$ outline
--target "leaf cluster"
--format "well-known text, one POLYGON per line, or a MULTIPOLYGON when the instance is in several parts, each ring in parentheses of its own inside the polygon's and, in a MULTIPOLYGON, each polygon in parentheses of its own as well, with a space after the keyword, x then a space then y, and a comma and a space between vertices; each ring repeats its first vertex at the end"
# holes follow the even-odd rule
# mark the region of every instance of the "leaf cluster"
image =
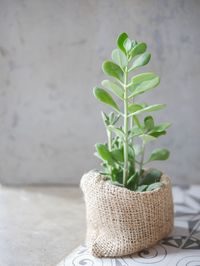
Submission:
POLYGON ((107 141, 104 143, 99 143, 95 145, 96 149, 96 154, 102 161, 103 173, 113 184, 127 188, 136 191, 148 191, 157 188, 161 186, 160 179, 162 173, 156 169, 143 170, 147 163, 157 160, 166 160, 169 156, 169 151, 165 148, 158 148, 152 151, 149 156, 145 159, 145 148, 148 143, 155 140, 161 136, 165 135, 171 123, 155 123, 153 116, 148 114, 165 108, 165 104, 156 104, 150 105, 146 103, 136 102, 137 96, 152 90, 158 86, 160 82, 159 76, 152 72, 145 72, 130 77, 129 75, 136 70, 148 64, 151 58, 151 54, 147 50, 147 43, 134 41, 129 39, 127 33, 121 33, 117 40, 117 48, 112 51, 111 60, 106 60, 102 65, 102 70, 110 79, 103 80, 100 87, 94 87, 93 92, 97 100, 111 107, 114 110, 109 114, 102 112, 102 116, 107 134, 107 141))

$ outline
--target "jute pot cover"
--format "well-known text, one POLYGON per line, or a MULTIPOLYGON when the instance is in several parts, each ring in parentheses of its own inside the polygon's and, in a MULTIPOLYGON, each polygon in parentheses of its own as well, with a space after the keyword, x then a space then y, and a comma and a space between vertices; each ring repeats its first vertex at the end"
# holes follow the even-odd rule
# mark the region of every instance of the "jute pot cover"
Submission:
POLYGON ((105 177, 95 171, 91 171, 84 175, 81 180, 81 188, 84 194, 86 206, 87 230, 86 243, 92 255, 99 257, 114 257, 123 256, 134 253, 151 246, 155 244, 170 233, 173 227, 173 203, 170 178, 163 174, 160 180, 164 183, 162 187, 149 192, 136 192, 120 187, 113 185, 109 181, 105 181, 105 177))

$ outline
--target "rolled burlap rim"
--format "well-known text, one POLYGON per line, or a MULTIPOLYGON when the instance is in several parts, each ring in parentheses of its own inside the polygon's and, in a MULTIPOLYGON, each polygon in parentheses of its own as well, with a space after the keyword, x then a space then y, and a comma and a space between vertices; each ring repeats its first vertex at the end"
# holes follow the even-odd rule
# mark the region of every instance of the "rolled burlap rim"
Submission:
POLYGON ((87 173, 82 177, 80 185, 83 192, 86 206, 86 217, 87 225, 86 244, 91 254, 98 257, 116 257, 129 255, 154 245, 160 240, 168 235, 173 230, 173 203, 171 183, 170 178, 163 174, 161 178, 163 186, 152 191, 144 192, 139 192, 131 191, 125 188, 116 186, 107 181, 105 177, 98 172, 93 170, 87 173))

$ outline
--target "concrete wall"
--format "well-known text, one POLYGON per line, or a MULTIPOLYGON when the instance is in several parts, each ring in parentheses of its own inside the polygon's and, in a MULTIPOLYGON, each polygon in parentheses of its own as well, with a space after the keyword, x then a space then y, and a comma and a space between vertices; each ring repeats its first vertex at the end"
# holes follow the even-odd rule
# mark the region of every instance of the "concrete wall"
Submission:
POLYGON ((173 125, 167 136, 163 137, 157 145, 166 145, 171 151, 171 157, 169 161, 157 165, 173 177, 174 183, 200 183, 199 173, 200 169, 200 125, 199 121, 200 107, 199 103, 200 95, 200 1, 166 0, 100 0, 0 0, 0 181, 5 184, 40 183, 78 183, 82 174, 89 169, 98 167, 99 162, 93 155, 95 143, 103 141, 105 137, 105 133, 100 114, 103 105, 97 103, 92 94, 92 87, 100 82, 104 77, 101 68, 102 61, 110 56, 110 52, 115 46, 115 39, 120 32, 125 31, 134 39, 146 41, 152 54, 152 60, 149 66, 142 70, 153 70, 161 76, 161 83, 160 88, 148 94, 145 99, 152 103, 166 103, 169 107, 164 111, 160 112, 160 121, 171 121, 173 125))

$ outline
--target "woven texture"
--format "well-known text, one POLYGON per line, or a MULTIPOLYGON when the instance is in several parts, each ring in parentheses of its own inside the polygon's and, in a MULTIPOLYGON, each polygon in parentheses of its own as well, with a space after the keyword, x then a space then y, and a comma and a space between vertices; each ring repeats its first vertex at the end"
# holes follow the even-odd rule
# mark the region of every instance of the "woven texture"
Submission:
POLYGON ((87 230, 86 243, 92 255, 99 257, 114 257, 123 256, 134 253, 151 246, 155 244, 170 233, 173 227, 173 203, 170 178, 164 175, 160 178, 164 185, 160 188, 149 192, 136 192, 123 188, 112 185, 109 181, 105 181, 105 177, 94 171, 91 171, 84 175, 81 180, 81 188, 84 194, 86 206, 87 230))

